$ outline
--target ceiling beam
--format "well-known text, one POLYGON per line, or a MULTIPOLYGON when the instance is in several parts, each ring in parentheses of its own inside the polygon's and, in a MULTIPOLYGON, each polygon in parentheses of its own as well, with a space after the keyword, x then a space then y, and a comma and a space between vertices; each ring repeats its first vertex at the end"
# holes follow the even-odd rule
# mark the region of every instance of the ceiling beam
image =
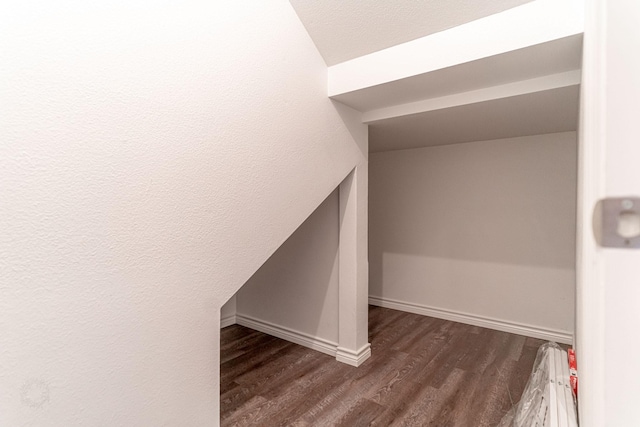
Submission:
POLYGON ((442 109, 506 98, 565 87, 579 85, 581 81, 581 70, 575 70, 567 72, 512 83, 436 98, 428 99, 410 103, 383 108, 363 113, 362 117, 363 123, 370 124, 382 120, 442 109))
POLYGON ((583 2, 579 0, 537 0, 518 7, 434 34, 329 67, 328 72, 328 96, 366 112, 366 106, 350 104, 344 95, 397 82, 406 79, 492 57, 580 34, 583 32, 583 2))

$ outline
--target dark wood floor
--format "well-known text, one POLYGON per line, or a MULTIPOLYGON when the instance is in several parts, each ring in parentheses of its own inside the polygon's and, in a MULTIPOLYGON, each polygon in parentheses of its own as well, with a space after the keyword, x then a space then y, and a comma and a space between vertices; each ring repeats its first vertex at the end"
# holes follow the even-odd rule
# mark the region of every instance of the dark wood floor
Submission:
POLYGON ((469 427, 495 426, 510 407, 519 400, 532 368, 540 340, 378 307, 370 307, 369 322, 372 357, 358 368, 339 363, 332 357, 238 325, 228 327, 221 330, 221 426, 439 426, 454 426, 469 427))

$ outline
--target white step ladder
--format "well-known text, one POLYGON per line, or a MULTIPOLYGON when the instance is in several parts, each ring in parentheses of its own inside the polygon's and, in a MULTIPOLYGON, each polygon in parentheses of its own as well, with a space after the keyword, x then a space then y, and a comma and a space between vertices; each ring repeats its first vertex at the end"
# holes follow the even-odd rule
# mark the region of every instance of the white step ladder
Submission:
POLYGON ((547 343, 540 347, 534 364, 534 368, 519 403, 510 410, 500 423, 498 427, 577 427, 578 425, 575 400, 570 383, 570 376, 567 352, 555 343, 547 343))
POLYGON ((568 355, 566 351, 560 348, 550 347, 548 353, 548 360, 549 372, 548 376, 549 392, 549 412, 548 423, 545 421, 544 427, 578 427, 575 402, 571 388, 569 376, 568 355))

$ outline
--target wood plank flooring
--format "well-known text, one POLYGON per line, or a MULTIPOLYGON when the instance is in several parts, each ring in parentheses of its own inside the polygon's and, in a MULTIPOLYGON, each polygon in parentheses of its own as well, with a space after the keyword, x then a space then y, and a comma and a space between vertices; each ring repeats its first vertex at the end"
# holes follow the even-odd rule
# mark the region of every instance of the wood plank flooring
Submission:
POLYGON ((332 357, 238 325, 229 326, 221 331, 221 426, 439 426, 481 427, 497 425, 508 409, 519 400, 532 368, 541 340, 373 306, 369 310, 369 331, 373 356, 358 368, 339 363, 332 357))

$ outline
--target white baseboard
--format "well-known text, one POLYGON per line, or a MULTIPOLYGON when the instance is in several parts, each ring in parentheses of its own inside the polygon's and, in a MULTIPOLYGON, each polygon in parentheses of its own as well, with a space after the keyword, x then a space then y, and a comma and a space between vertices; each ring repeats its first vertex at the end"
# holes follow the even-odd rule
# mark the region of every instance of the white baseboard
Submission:
POLYGON ((370 343, 367 343, 360 349, 356 352, 344 348, 338 347, 336 353, 336 360, 343 363, 353 366, 358 367, 371 356, 371 352, 370 343))
POLYGON ((338 344, 330 341, 275 324, 240 314, 236 314, 236 320, 237 324, 295 343, 308 348, 336 357, 338 344))
POLYGON ((569 344, 573 343, 573 335, 567 331, 555 330, 529 325, 512 322, 460 312, 432 307, 385 298, 369 296, 369 305, 377 306, 448 320, 501 331, 560 343, 569 344))
POLYGON ((220 323, 220 327, 221 329, 235 324, 237 323, 236 315, 234 314, 233 314, 223 318, 222 317, 220 323))

